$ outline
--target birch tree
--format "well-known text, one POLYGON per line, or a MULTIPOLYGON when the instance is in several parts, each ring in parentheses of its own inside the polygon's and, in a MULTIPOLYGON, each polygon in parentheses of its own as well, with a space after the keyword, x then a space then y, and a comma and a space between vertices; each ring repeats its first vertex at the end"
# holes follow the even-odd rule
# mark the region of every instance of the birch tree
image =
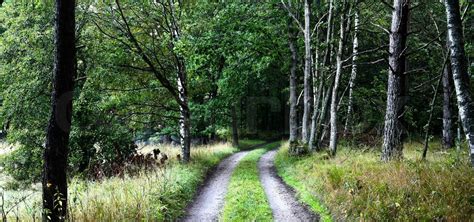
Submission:
POLYGON ((310 126, 310 122, 312 102, 312 74, 311 70, 312 66, 311 55, 311 29, 310 25, 311 15, 311 4, 310 0, 304 0, 304 34, 305 54, 304 61, 305 59, 304 66, 304 96, 302 128, 302 142, 307 144, 309 140, 310 126))
POLYGON ((289 15, 294 21, 300 30, 303 34, 304 38, 305 53, 304 60, 304 77, 303 100, 303 105, 302 130, 301 139, 304 144, 308 144, 310 129, 310 123, 312 103, 312 74, 311 70, 312 66, 311 56, 311 4, 310 0, 305 0, 303 8, 304 8, 304 20, 303 25, 299 20, 291 5, 291 0, 286 3, 282 0, 281 2, 284 8, 288 11, 289 15))
POLYGON ((353 104, 353 92, 357 75, 357 71, 358 65, 357 67, 358 53, 358 47, 359 43, 358 39, 359 23, 359 14, 357 8, 355 9, 354 20, 354 30, 353 43, 352 58, 352 62, 351 75, 349 81, 349 86, 348 103, 347 107, 346 120, 344 126, 344 136, 347 136, 349 132, 349 128, 351 127, 353 104))
POLYGON ((182 32, 179 19, 182 14, 178 9, 179 4, 173 0, 162 0, 143 4, 135 2, 130 2, 123 6, 120 1, 116 0, 114 6, 110 6, 110 12, 107 14, 98 14, 95 19, 96 25, 100 31, 106 36, 116 41, 128 51, 132 52, 131 56, 136 56, 135 61, 141 61, 142 64, 123 64, 122 66, 135 71, 151 73, 170 94, 179 107, 180 114, 179 123, 179 128, 180 142, 183 162, 188 162, 190 159, 190 132, 191 124, 190 122, 191 114, 188 101, 188 82, 186 67, 184 57, 177 51, 178 45, 181 39, 182 32), (149 32, 137 31, 143 29, 150 30, 149 32), (151 44, 144 44, 147 39, 151 44), (146 16, 135 16, 139 14, 143 14, 146 16), (108 26, 111 30, 104 29, 108 26), (168 76, 172 72, 174 76, 168 76), (159 41, 168 42, 165 44, 159 41))
POLYGON ((342 73, 342 60, 344 45, 345 38, 346 32, 345 34, 346 18, 346 13, 347 3, 345 0, 343 3, 343 11, 341 16, 339 37, 337 54, 336 55, 336 73, 334 79, 334 85, 332 89, 331 101, 330 112, 330 141, 329 147, 331 155, 333 156, 336 154, 337 146, 337 119, 338 95, 337 97, 340 80, 342 73))
POLYGON ((470 151, 471 164, 474 166, 474 103, 470 89, 470 78, 467 69, 467 61, 464 47, 463 30, 460 9, 459 0, 445 0, 446 13, 447 17, 448 39, 452 72, 458 105, 459 114, 466 137, 470 151))

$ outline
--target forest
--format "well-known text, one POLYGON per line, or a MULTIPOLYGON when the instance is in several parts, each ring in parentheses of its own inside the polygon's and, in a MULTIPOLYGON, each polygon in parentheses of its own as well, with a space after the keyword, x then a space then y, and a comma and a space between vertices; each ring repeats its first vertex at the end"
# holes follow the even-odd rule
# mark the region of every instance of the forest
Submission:
POLYGON ((470 0, 274 0, 254 1, 232 0, 162 0, 146 1, 34 0, 28 1, 0 0, 0 221, 474 221, 474 25, 474 2, 470 0))

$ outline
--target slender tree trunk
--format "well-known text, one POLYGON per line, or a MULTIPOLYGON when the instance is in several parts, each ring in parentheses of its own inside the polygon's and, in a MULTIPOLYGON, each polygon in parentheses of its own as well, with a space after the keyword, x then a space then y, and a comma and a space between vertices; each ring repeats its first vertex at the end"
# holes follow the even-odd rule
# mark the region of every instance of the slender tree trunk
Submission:
MULTIPOLYGON (((437 97, 439 88, 443 80, 443 76, 441 76, 435 88, 434 95, 430 104, 429 117, 428 121, 425 127, 425 134, 424 147, 422 155, 422 159, 425 160, 426 158, 427 153, 429 145, 429 130, 431 125, 435 104, 437 97)), ((443 64, 442 71, 443 72, 444 72, 446 68, 446 65, 448 62, 446 58, 443 64)))
POLYGON ((236 110, 235 105, 232 105, 231 109, 232 127, 232 144, 234 147, 238 147, 239 145, 238 128, 238 122, 236 110))
MULTIPOLYGON (((189 162, 190 158, 191 135, 190 134, 191 122, 190 124, 191 115, 189 107, 188 98, 187 75, 186 67, 184 58, 176 52, 174 52, 177 71, 177 86, 178 94, 180 102, 179 104, 180 108, 180 119, 179 121, 180 143, 183 157, 182 160, 185 163, 189 162)), ((171 33, 173 40, 173 45, 180 40, 180 28, 175 18, 175 10, 173 1, 169 0, 170 12, 170 21, 171 33)))
POLYGON ((354 28, 353 47, 353 51, 351 75, 350 77, 349 84, 348 106, 347 107, 346 119, 344 127, 344 137, 348 137, 347 136, 349 132, 349 128, 352 127, 352 122, 351 124, 352 119, 353 101, 353 92, 357 75, 357 66, 358 54, 357 56, 358 50, 358 45, 359 15, 358 11, 355 12, 354 21, 354 28))
POLYGON ((298 58, 297 43, 296 45, 298 31, 295 28, 291 19, 290 19, 288 23, 288 28, 289 46, 291 54, 290 82, 290 96, 289 101, 290 105, 289 124, 290 136, 289 141, 292 146, 296 144, 298 133, 297 107, 297 78, 296 74, 298 62, 297 59, 298 58))
POLYGON ((310 26, 311 8, 310 0, 305 0, 304 9, 304 35, 305 51, 304 86, 304 96, 302 128, 302 142, 306 144, 309 140, 310 124, 310 120, 312 101, 312 88, 311 83, 312 79, 311 70, 311 30, 310 26))
POLYGON ((55 52, 53 76, 53 90, 51 100, 51 114, 47 131, 46 140, 43 158, 44 164, 42 185, 43 191, 43 221, 63 221, 66 219, 67 205, 67 164, 68 150, 72 113, 72 101, 74 81, 73 80, 76 75, 75 60, 75 0, 55 0, 56 11, 55 28, 55 52))
POLYGON ((453 147, 454 145, 453 125, 452 120, 452 104, 451 100, 452 88, 452 83, 451 85, 452 77, 451 64, 448 62, 443 72, 442 82, 443 86, 443 120, 442 141, 442 145, 444 149, 448 149, 453 147))
POLYGON ((179 98, 181 102, 180 105, 180 118, 179 122, 180 142, 182 153, 182 157, 183 155, 182 161, 186 163, 190 161, 190 154, 191 138, 190 131, 191 125, 190 121, 191 115, 188 103, 187 80, 187 75, 184 60, 181 56, 177 56, 177 86, 179 98))
POLYGON ((402 157, 403 146, 402 135, 403 133, 401 119, 403 115, 404 106, 406 102, 405 94, 406 90, 406 77, 405 73, 406 69, 406 58, 405 54, 408 31, 408 21, 410 0, 394 0, 393 7, 389 52, 389 73, 387 95, 387 104, 385 118, 384 135, 381 160, 386 161, 394 159, 398 159, 402 157))
POLYGON ((344 44, 345 32, 346 13, 343 12, 341 16, 340 29, 340 36, 338 46, 338 50, 336 56, 336 73, 334 83, 332 90, 331 102, 330 111, 330 142, 329 147, 331 155, 334 156, 336 155, 337 147, 337 100, 337 96, 339 84, 342 72, 342 57, 344 44))
POLYGON ((329 66, 331 61, 331 56, 332 46, 331 42, 332 36, 332 27, 333 11, 334 5, 333 1, 335 0, 329 0, 329 7, 327 24, 326 41, 326 49, 324 57, 324 62, 325 66, 329 66))
POLYGON ((456 150, 459 151, 460 151, 461 148, 460 147, 462 142, 461 131, 461 121, 459 117, 456 122, 457 122, 457 135, 456 150))
MULTIPOLYGON (((315 151, 315 143, 317 124, 317 119, 319 112, 319 105, 321 96, 322 86, 322 78, 320 78, 319 73, 319 52, 318 47, 316 47, 314 60, 313 89, 314 94, 313 97, 314 98, 313 103, 313 112, 311 120, 311 126, 309 142, 309 150, 313 151, 314 149, 315 151), (317 89, 316 87, 318 83, 319 81, 319 85, 317 89)), ((318 36, 316 36, 316 39, 318 39, 318 36)), ((318 28, 317 33, 319 30, 318 28)))
POLYGON ((317 125, 318 127, 316 131, 315 138, 320 138, 318 142, 317 143, 317 147, 319 148, 324 140, 325 135, 327 134, 326 132, 328 127, 327 126, 327 117, 329 105, 330 104, 329 102, 331 98, 331 90, 333 86, 334 82, 334 79, 333 79, 327 89, 325 93, 325 95, 321 109, 320 116, 318 120, 318 124, 317 125))
POLYGON ((448 32, 450 55, 451 64, 458 105, 459 114, 466 137, 469 145, 471 162, 474 167, 474 103, 470 89, 470 78, 467 69, 467 62, 464 47, 462 24, 460 12, 459 0, 445 0, 447 19, 448 32))

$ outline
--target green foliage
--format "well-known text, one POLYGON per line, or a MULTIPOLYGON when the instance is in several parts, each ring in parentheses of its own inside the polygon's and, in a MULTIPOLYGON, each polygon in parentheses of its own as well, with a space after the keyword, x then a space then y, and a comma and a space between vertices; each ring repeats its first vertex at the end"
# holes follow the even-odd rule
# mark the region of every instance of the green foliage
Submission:
POLYGON ((277 156, 276 165, 279 173, 285 181, 296 189, 301 200, 307 203, 317 212, 323 212, 327 220, 331 218, 320 202, 329 209, 334 220, 362 220, 377 221, 390 219, 395 221, 420 220, 433 220, 438 219, 460 221, 467 221, 472 220, 472 197, 474 193, 471 186, 474 176, 468 161, 465 152, 457 153, 456 151, 442 152, 439 146, 431 146, 433 150, 427 161, 419 161, 421 146, 409 143, 405 145, 405 159, 400 162, 393 162, 385 164, 380 164, 378 151, 354 150, 349 147, 343 147, 336 158, 330 159, 324 158, 325 154, 317 153, 307 157, 298 158, 287 156, 288 148, 282 149, 277 156))
MULTIPOLYGON (((18 145, 15 151, 2 161, 6 171, 18 180, 35 181, 39 180, 42 164, 41 155, 50 112, 50 98, 53 57, 53 8, 42 4, 5 3, 0 11, 0 80, 0 87, 2 102, 0 109, 0 119, 9 142, 18 145)), ((131 153, 130 144, 134 138, 129 127, 113 113, 118 100, 117 96, 100 94, 100 83, 104 77, 103 73, 110 70, 100 67, 96 60, 103 57, 94 47, 100 44, 108 45, 95 39, 97 34, 87 21, 85 13, 79 9, 78 20, 81 27, 78 32, 79 41, 76 45, 86 44, 78 49, 78 78, 74 95, 74 109, 71 132, 69 165, 72 173, 85 171, 94 162, 108 163, 131 153)))
POLYGON ((260 157, 266 152, 279 146, 281 142, 275 142, 258 149, 252 151, 243 158, 233 172, 226 197, 226 201, 224 206, 221 220, 226 221, 272 221, 272 212, 269 206, 264 190, 260 183, 257 163, 260 157))

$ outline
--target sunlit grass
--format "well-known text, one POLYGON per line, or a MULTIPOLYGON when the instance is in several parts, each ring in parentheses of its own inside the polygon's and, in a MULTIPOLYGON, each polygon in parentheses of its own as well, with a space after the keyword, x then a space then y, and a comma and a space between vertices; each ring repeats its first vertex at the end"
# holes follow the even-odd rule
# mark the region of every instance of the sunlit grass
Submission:
MULTIPOLYGON (((75 178, 70 181, 69 190, 69 221, 172 221, 182 216, 187 203, 191 200, 209 169, 219 163, 222 159, 236 151, 228 144, 216 144, 216 145, 191 148, 192 161, 188 164, 181 164, 177 162, 176 156, 179 152, 179 148, 168 146, 144 147, 151 150, 158 148, 172 159, 165 167, 147 171, 142 171, 138 175, 108 178, 100 181, 87 181, 75 178)), ((40 192, 37 191, 20 204, 18 208, 10 212, 8 216, 12 221, 18 217, 21 221, 40 220, 40 192)), ((22 194, 19 193, 15 200, 19 200, 22 194)))
POLYGON ((404 160, 385 163, 380 163, 380 151, 364 147, 353 149, 349 147, 340 147, 336 157, 330 159, 326 153, 318 153, 305 157, 288 157, 287 152, 287 145, 278 154, 276 164, 280 175, 298 191, 301 200, 308 203, 315 211, 325 212, 321 202, 331 211, 334 220, 357 220, 382 221, 389 220, 402 221, 446 219, 450 221, 474 221, 474 171, 469 164, 467 152, 442 151, 436 143, 430 144, 430 151, 426 161, 420 161, 422 144, 413 142, 405 145, 404 160))

